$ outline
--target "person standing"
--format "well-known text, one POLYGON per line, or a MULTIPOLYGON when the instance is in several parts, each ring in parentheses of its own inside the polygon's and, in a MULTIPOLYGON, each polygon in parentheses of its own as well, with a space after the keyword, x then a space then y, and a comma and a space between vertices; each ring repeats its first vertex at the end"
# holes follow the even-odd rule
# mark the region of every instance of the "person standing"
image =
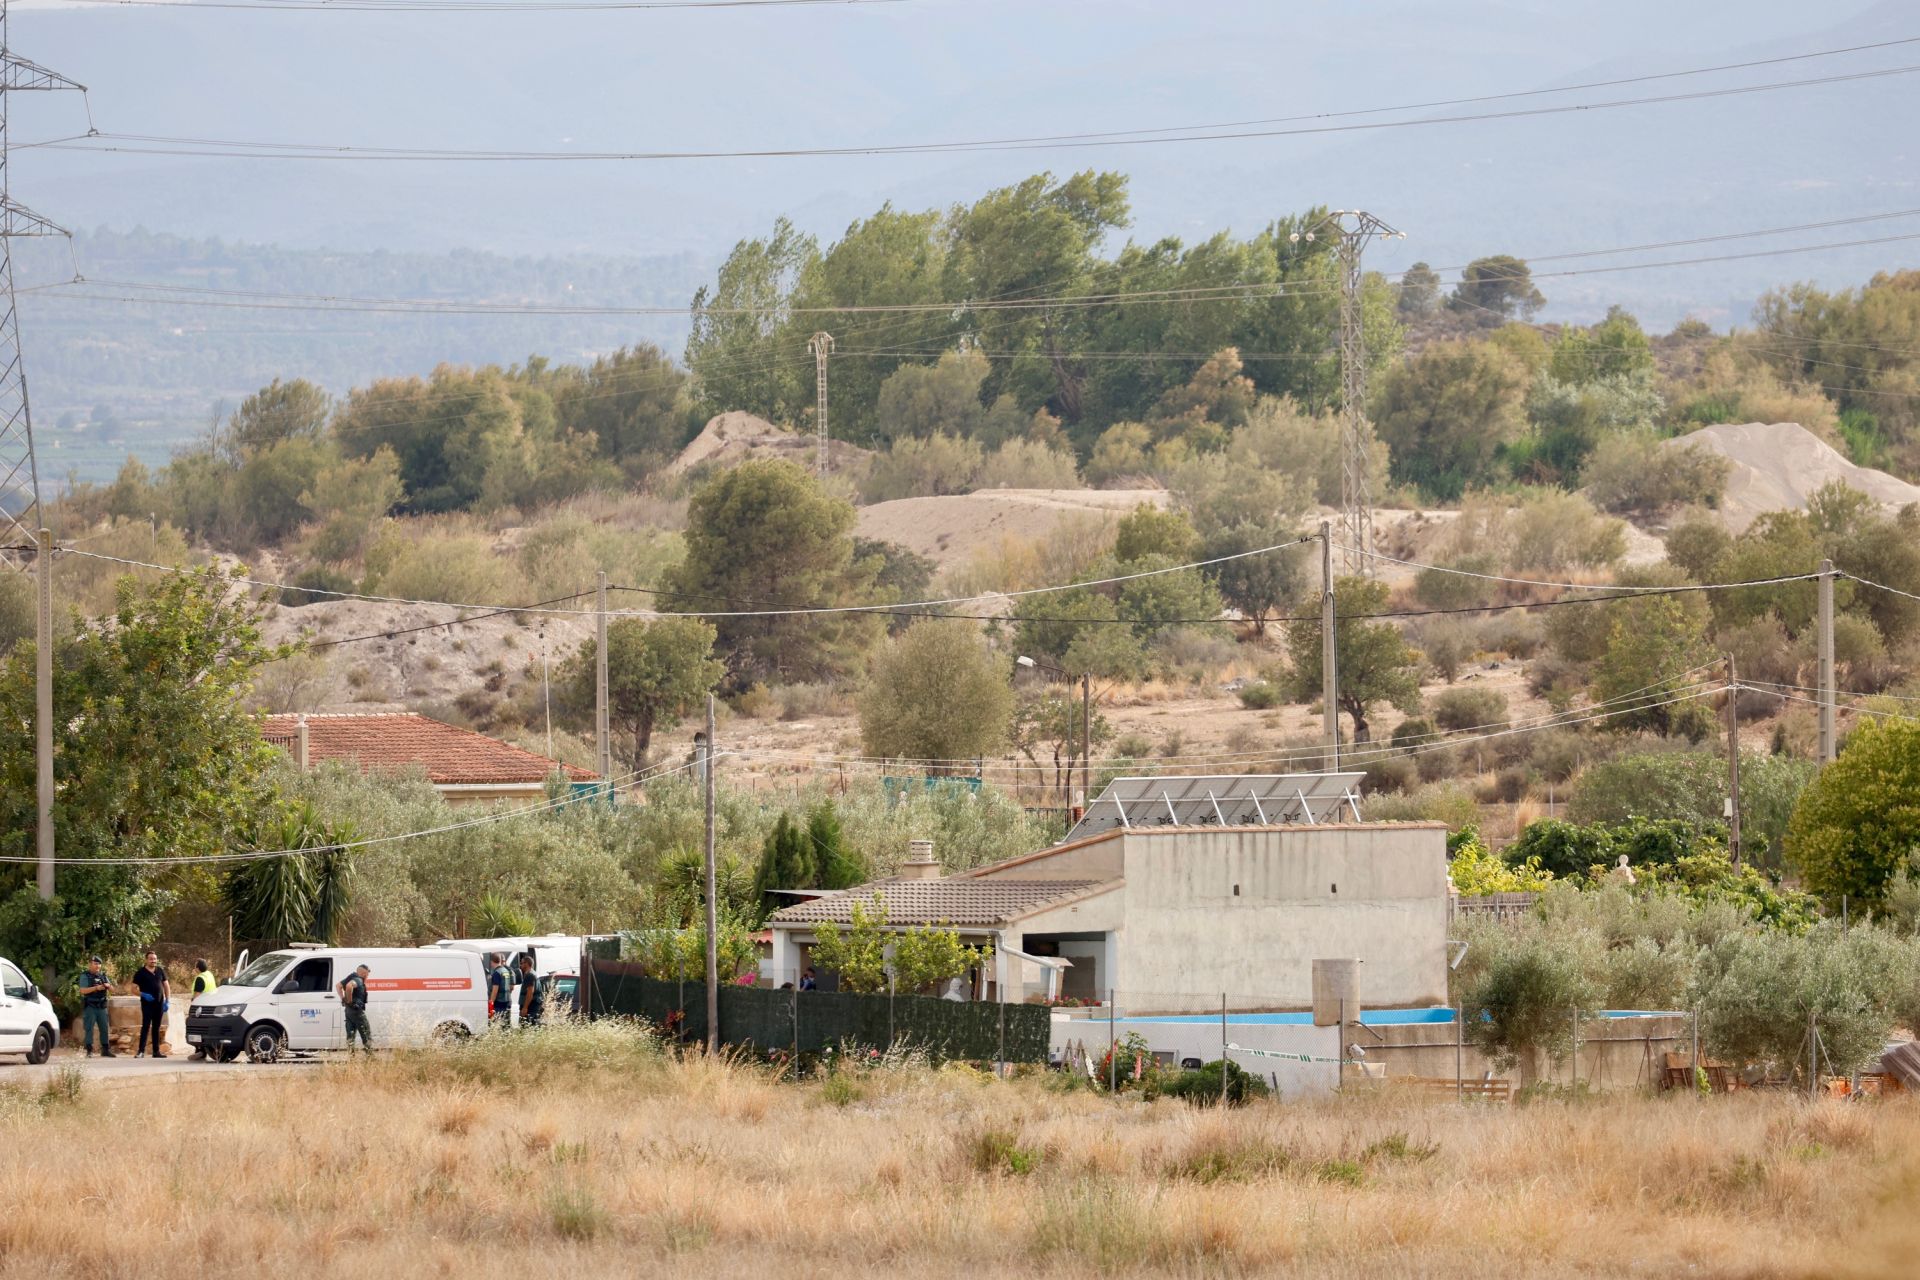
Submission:
POLYGON ((367 1014, 367 981, 370 971, 369 965, 362 963, 338 984, 338 994, 343 1006, 346 1048, 351 1052, 354 1047, 354 1039, 357 1034, 365 1051, 371 1052, 370 1024, 367 1014))
POLYGON ((804 971, 799 986, 800 991, 817 991, 817 977, 814 969, 809 966, 804 971))
MULTIPOLYGON (((191 986, 192 1003, 198 1003, 201 999, 214 993, 218 986, 217 979, 210 967, 209 961, 203 958, 196 961, 196 970, 191 986)), ((208 1055, 205 1045, 195 1046, 193 1055, 194 1060, 208 1060, 208 1055)))
POLYGON ((90 1057, 94 1054, 93 1039, 96 1026, 99 1034, 101 1057, 115 1057, 109 1034, 109 1011, 108 999, 111 992, 112 980, 105 971, 101 957, 96 955, 91 958, 86 969, 75 984, 82 999, 83 1044, 86 1055, 90 1057))
POLYGON ((504 953, 497 953, 491 957, 492 963, 488 979, 490 1002, 490 1018, 502 1028, 511 1025, 511 993, 513 981, 504 953))
POLYGON ((141 1000, 141 1025, 135 1058, 147 1056, 148 1039, 151 1034, 152 1057, 158 1058, 167 1057, 164 1049, 166 1018, 170 1005, 170 982, 166 970, 160 966, 157 954, 150 950, 145 954, 143 966, 136 971, 134 978, 141 1000))
POLYGON ((520 989, 518 1001, 522 1028, 538 1026, 544 1013, 544 995, 538 975, 534 971, 534 961, 531 954, 523 954, 520 958, 520 989))

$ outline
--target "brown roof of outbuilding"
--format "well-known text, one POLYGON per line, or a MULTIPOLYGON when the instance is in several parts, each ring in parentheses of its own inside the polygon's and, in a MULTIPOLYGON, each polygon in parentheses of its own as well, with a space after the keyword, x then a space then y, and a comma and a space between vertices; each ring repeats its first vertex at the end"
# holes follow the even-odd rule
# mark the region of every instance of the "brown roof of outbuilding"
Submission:
MULTIPOLYGON (((413 713, 342 713, 307 715, 309 765, 332 760, 354 760, 363 770, 421 768, 435 785, 497 785, 542 783, 558 768, 572 780, 590 780, 598 776, 592 771, 561 763, 494 738, 413 713)), ((265 716, 261 732, 270 742, 294 752, 299 717, 296 713, 265 716)))
POLYGON ((878 896, 886 905, 888 924, 898 926, 942 924, 957 926, 990 926, 1008 922, 1117 884, 1118 880, 981 880, 944 878, 925 880, 907 879, 879 881, 781 909, 769 919, 774 924, 850 923, 852 907, 878 896))

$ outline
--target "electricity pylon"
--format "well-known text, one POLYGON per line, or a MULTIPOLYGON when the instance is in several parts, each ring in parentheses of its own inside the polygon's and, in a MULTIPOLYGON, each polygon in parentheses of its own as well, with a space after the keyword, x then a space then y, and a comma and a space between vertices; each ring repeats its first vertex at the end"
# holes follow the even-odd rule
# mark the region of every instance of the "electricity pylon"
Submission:
MULTIPOLYGON (((1336 252, 1341 274, 1339 353, 1342 396, 1342 508, 1340 518, 1345 568, 1350 575, 1372 576, 1374 551, 1372 485, 1370 470, 1371 426, 1366 416, 1366 353, 1362 301, 1362 255, 1367 242, 1376 239, 1404 238, 1404 234, 1364 210, 1335 210, 1304 234, 1309 241, 1326 231, 1339 236, 1336 252)), ((1297 231, 1289 238, 1297 242, 1303 236, 1297 231)))
POLYGON ((822 331, 814 334, 809 340, 808 346, 816 361, 816 394, 817 471, 824 477, 830 469, 828 414, 828 358, 834 348, 834 340, 829 333, 822 331))

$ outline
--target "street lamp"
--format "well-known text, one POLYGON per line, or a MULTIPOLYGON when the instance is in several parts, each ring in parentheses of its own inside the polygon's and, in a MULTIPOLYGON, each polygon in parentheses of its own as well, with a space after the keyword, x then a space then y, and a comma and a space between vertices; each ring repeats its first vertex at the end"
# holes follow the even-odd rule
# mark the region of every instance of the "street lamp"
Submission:
MULTIPOLYGON (((1090 769, 1091 749, 1090 674, 1083 672, 1079 677, 1082 695, 1082 782, 1082 807, 1091 802, 1090 769)), ((1075 677, 1063 669, 1021 654, 1015 660, 1017 666, 1051 673, 1070 685, 1075 677)), ((1069 781, 1068 810, 1072 810, 1069 781)))

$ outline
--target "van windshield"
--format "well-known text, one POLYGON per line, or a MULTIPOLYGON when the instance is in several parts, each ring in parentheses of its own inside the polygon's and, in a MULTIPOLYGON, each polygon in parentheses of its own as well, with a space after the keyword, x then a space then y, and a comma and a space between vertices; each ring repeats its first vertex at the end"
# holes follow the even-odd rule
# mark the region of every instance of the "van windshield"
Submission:
POLYGON ((244 970, 227 980, 224 986, 266 987, 294 956, 289 952, 274 952, 259 957, 250 963, 244 970))

